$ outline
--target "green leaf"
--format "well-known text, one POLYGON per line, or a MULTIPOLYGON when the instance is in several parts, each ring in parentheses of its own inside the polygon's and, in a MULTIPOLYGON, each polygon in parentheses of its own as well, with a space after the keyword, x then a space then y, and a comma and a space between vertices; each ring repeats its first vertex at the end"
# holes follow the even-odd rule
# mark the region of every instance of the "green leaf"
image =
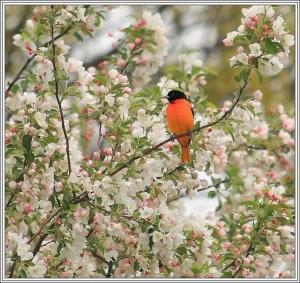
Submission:
POLYGON ((20 277, 23 278, 27 278, 27 274, 25 270, 23 269, 21 269, 20 272, 20 277))
POLYGON ((96 80, 102 83, 102 84, 106 84, 106 77, 102 75, 97 75, 95 76, 95 80, 96 80))
POLYGON ((279 49, 281 46, 280 44, 272 41, 271 39, 267 38, 264 40, 265 48, 265 49, 268 53, 273 54, 277 54, 279 50, 279 49))
POLYGON ((20 83, 21 86, 23 91, 26 91, 28 85, 28 81, 26 80, 22 80, 20 83))
POLYGON ((209 199, 210 198, 214 198, 216 195, 217 194, 215 190, 211 191, 209 191, 208 194, 209 199))
POLYGON ((16 92, 21 88, 16 84, 11 87, 11 91, 14 93, 18 93, 16 92))
POLYGON ((58 255, 59 255, 62 249, 62 248, 66 247, 66 244, 64 240, 59 240, 59 242, 57 250, 58 255))
POLYGON ((219 74, 217 72, 210 68, 206 67, 204 67, 203 70, 205 73, 211 75, 216 76, 219 74))
POLYGON ((240 83, 241 81, 246 82, 248 80, 250 73, 249 69, 243 69, 239 75, 240 83))
POLYGON ((99 27, 101 22, 101 19, 99 15, 98 16, 97 14, 96 19, 94 23, 96 27, 99 27))
POLYGON ((83 41, 83 37, 77 32, 74 32, 73 34, 76 39, 80 41, 83 41))
POLYGON ((16 166, 15 165, 12 169, 12 173, 14 178, 16 181, 17 182, 21 181, 23 179, 23 175, 24 173, 23 169, 16 166))
POLYGON ((24 135, 22 140, 22 144, 25 149, 26 149, 27 152, 31 146, 32 138, 30 135, 24 135))
POLYGON ((239 76, 235 76, 234 79, 239 85, 240 80, 239 76))
POLYGON ((56 201, 54 194, 52 194, 49 199, 52 205, 52 207, 55 207, 56 201))
POLYGON ((191 270, 195 275, 198 274, 203 273, 208 271, 208 267, 206 263, 201 265, 197 263, 193 263, 191 269, 191 270))
POLYGON ((262 83, 263 79, 262 75, 260 73, 256 68, 255 70, 257 75, 260 83, 262 83))
POLYGON ((232 272, 230 271, 228 272, 224 272, 224 274, 220 277, 225 278, 232 278, 233 276, 232 272))
POLYGON ((140 269, 140 266, 138 262, 136 260, 134 263, 134 271, 136 271, 140 269))

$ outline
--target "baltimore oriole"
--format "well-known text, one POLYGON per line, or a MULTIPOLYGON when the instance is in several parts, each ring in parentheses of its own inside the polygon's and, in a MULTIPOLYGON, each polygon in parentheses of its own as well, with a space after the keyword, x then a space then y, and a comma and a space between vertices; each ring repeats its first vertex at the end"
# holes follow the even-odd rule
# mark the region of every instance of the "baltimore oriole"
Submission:
MULTIPOLYGON (((168 126, 170 130, 173 134, 178 135, 185 134, 192 130, 194 126, 194 113, 191 105, 186 96, 183 92, 176 90, 171 90, 166 97, 168 99, 169 103, 166 110, 166 114, 168 126)), ((189 145, 191 141, 190 136, 183 136, 177 138, 181 146, 181 159, 183 163, 191 161, 189 145)))

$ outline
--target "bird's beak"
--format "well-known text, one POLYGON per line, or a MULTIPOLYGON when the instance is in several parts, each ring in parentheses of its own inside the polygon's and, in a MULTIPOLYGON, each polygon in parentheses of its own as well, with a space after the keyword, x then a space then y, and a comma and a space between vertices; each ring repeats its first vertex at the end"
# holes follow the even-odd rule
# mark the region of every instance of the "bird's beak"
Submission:
POLYGON ((168 100, 169 101, 170 100, 170 96, 168 95, 164 97, 162 97, 168 100))

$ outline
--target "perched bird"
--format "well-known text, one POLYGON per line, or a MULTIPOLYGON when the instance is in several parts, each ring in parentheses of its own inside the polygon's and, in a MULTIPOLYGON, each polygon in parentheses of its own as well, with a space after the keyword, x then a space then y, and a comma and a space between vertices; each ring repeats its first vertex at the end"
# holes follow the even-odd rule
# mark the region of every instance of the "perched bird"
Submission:
MULTIPOLYGON (((166 110, 166 114, 168 126, 170 130, 173 134, 178 135, 185 134, 192 130, 194 126, 194 113, 190 103, 187 99, 186 95, 182 92, 177 90, 171 90, 166 97, 168 99, 169 103, 166 110)), ((191 138, 188 134, 187 136, 183 136, 177 138, 181 146, 181 159, 183 163, 189 162, 191 161, 189 145, 191 141, 191 138)))

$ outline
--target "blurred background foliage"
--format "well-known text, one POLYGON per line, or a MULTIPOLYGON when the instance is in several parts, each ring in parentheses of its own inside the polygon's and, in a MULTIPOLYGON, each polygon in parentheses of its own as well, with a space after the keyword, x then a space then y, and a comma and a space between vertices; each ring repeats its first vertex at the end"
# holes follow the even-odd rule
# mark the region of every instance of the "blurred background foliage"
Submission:
MULTIPOLYGON (((172 5, 150 6, 140 5, 142 6, 110 6, 102 27, 95 35, 95 39, 87 38, 82 42, 72 42, 70 37, 65 39, 72 47, 71 55, 83 61, 85 66, 96 66, 105 56, 113 53, 116 49, 119 38, 117 34, 120 27, 124 27, 132 21, 131 15, 140 17, 145 10, 160 13, 168 28, 169 48, 169 54, 166 65, 153 78, 152 83, 155 84, 164 73, 168 66, 178 63, 178 55, 185 50, 196 50, 200 52, 204 64, 216 71, 217 75, 208 77, 208 83, 204 88, 209 100, 219 105, 225 100, 232 99, 232 93, 235 88, 234 83, 235 70, 229 67, 228 59, 236 53, 236 49, 224 47, 222 41, 228 32, 236 30, 239 25, 242 16, 241 9, 250 6, 232 5, 172 5)), ((250 91, 260 89, 264 92, 264 104, 267 111, 271 110, 279 104, 283 104, 293 113, 295 94, 294 82, 295 74, 294 64, 295 56, 295 48, 291 48, 291 55, 288 65, 277 77, 267 77, 262 84, 254 76, 250 86, 250 91)), ((22 51, 12 44, 12 38, 25 24, 35 6, 21 5, 10 5, 5 7, 5 21, 6 35, 5 46, 6 58, 5 62, 7 81, 13 78, 22 65, 26 58, 22 51)), ((294 6, 288 5, 274 6, 277 15, 281 14, 287 22, 290 32, 295 34, 295 11, 294 6)))

